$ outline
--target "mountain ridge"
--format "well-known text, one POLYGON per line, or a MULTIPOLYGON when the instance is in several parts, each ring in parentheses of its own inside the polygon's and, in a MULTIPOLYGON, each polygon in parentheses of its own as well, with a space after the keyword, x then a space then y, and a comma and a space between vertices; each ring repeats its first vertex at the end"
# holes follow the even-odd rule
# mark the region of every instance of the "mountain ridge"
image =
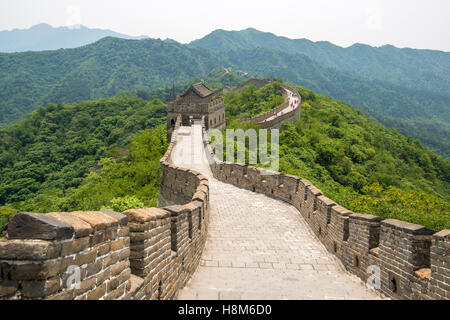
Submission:
POLYGON ((140 40, 131 40, 107 37, 80 48, 41 52, 3 53, 0 57, 0 126, 22 118, 27 113, 48 102, 63 103, 113 96, 125 90, 143 90, 151 92, 185 82, 192 78, 205 76, 210 70, 220 67, 231 67, 248 72, 255 76, 268 77, 280 77, 294 85, 302 85, 322 94, 344 101, 362 109, 367 108, 375 112, 378 121, 389 127, 393 124, 401 128, 402 133, 427 142, 428 146, 446 156, 450 157, 450 147, 442 136, 450 135, 450 122, 448 109, 450 105, 450 96, 421 89, 407 88, 381 80, 368 79, 356 74, 333 67, 327 67, 303 53, 292 53, 269 47, 262 47, 224 51, 219 54, 212 50, 179 43, 173 40, 148 39, 140 40))
POLYGON ((327 41, 314 42, 305 38, 299 39, 292 39, 276 35, 272 33, 259 31, 253 28, 239 31, 228 31, 220 29, 213 32, 200 39, 192 41, 189 45, 221 52, 231 49, 253 49, 257 47, 269 47, 289 53, 302 53, 325 66, 332 67, 373 80, 386 80, 386 76, 391 78, 390 82, 395 84, 418 89, 425 89, 443 94, 450 95, 448 91, 450 87, 450 52, 425 49, 399 48, 392 45, 386 45, 379 47, 373 47, 369 45, 356 43, 348 47, 344 48, 327 41), (410 67, 419 68, 418 72, 412 73, 410 67), (436 78, 429 77, 430 69, 436 78), (440 63, 439 68, 436 63, 438 59, 440 63))
POLYGON ((16 29, 0 31, 0 52, 7 52, 11 53, 31 51, 42 51, 74 48, 90 44, 108 36, 126 39, 134 39, 138 40, 148 38, 147 36, 131 36, 113 31, 108 29, 91 28, 81 25, 54 27, 46 23, 41 23, 26 29, 16 29))

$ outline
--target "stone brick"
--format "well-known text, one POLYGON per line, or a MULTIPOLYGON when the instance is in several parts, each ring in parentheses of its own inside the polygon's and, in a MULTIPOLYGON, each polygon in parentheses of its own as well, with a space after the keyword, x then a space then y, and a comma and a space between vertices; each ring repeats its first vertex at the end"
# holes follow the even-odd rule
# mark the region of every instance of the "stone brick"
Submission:
POLYGON ((91 263, 87 265, 86 272, 86 277, 90 277, 90 276, 98 274, 101 271, 103 267, 103 260, 98 260, 96 261, 91 263))
POLYGON ((111 253, 104 258, 103 264, 103 268, 107 268, 109 266, 118 262, 119 260, 119 254, 118 252, 114 252, 112 253, 111 253))
POLYGON ((95 277, 96 281, 96 285, 98 285, 110 279, 111 277, 111 272, 110 268, 104 270, 103 271, 96 274, 95 277))
POLYGON ((59 276, 54 278, 43 281, 22 281, 22 293, 24 297, 31 298, 42 298, 50 295, 55 293, 60 290, 60 280, 59 276))
POLYGON ((14 295, 18 289, 18 286, 17 282, 8 280, 2 280, 4 281, 0 281, 0 298, 8 297, 14 295))
POLYGON ((129 261, 123 261, 116 264, 111 267, 111 275, 112 277, 117 275, 121 273, 124 270, 128 268, 129 268, 129 261))
POLYGON ((77 238, 85 237, 89 235, 92 231, 92 229, 90 225, 84 221, 80 219, 75 215, 71 213, 67 212, 52 212, 45 215, 53 217, 73 227, 74 229, 76 239, 77 238))
POLYGON ((49 261, 38 263, 32 263, 18 264, 8 265, 8 273, 12 280, 27 280, 31 281, 36 280, 44 280, 54 276, 61 272, 61 261, 59 260, 53 261, 49 261))
POLYGON ((36 213, 21 212, 12 216, 8 225, 8 239, 30 239, 53 240, 71 239, 74 235, 74 228, 66 223, 55 218, 44 214, 36 213))
POLYGON ((49 300, 73 300, 74 298, 74 289, 68 289, 54 295, 46 299, 49 300))
POLYGON ((106 292, 106 283, 103 283, 102 285, 95 287, 97 288, 87 294, 87 300, 98 300, 104 296, 106 292))
POLYGON ((108 228, 109 227, 117 227, 119 223, 117 219, 110 216, 102 212, 98 211, 88 211, 84 212, 73 212, 72 214, 76 215, 79 218, 90 224, 94 231, 104 230, 108 228))
POLYGON ((84 238, 80 238, 72 240, 68 242, 62 243, 61 256, 67 256, 85 250, 89 245, 90 240, 89 237, 82 237, 84 238))
POLYGON ((97 256, 97 251, 96 249, 92 249, 87 252, 79 253, 75 258, 75 264, 79 266, 83 266, 82 265, 91 263, 95 261, 97 256))
POLYGON ((109 209, 105 209, 107 210, 101 210, 101 212, 102 212, 117 220, 118 221, 120 226, 126 226, 128 223, 128 219, 126 215, 119 213, 109 209))
POLYGON ((169 216, 169 214, 166 210, 158 208, 149 208, 147 209, 134 209, 123 212, 123 214, 127 216, 130 222, 143 223, 159 219, 165 218, 169 216))
POLYGON ((124 248, 125 246, 125 240, 123 239, 117 239, 119 240, 112 241, 110 244, 110 250, 112 251, 116 251, 124 248))
POLYGON ((57 257, 59 253, 58 247, 53 244, 52 242, 40 240, 14 240, 0 239, 0 259, 11 260, 42 260, 51 259, 57 257))
POLYGON ((92 247, 93 247, 101 243, 105 242, 105 232, 103 231, 98 231, 88 237, 90 237, 90 241, 89 246, 92 247))
POLYGON ((128 260, 130 257, 130 248, 126 248, 122 250, 121 250, 119 254, 119 261, 126 260, 128 260))
POLYGON ((102 256, 110 252, 110 242, 106 242, 106 243, 100 245, 96 248, 97 250, 97 254, 98 256, 102 256))
POLYGON ((97 279, 94 277, 93 278, 87 279, 80 282, 79 287, 80 288, 74 288, 75 297, 76 296, 78 296, 84 294, 84 293, 93 289, 96 288, 97 283, 97 279))

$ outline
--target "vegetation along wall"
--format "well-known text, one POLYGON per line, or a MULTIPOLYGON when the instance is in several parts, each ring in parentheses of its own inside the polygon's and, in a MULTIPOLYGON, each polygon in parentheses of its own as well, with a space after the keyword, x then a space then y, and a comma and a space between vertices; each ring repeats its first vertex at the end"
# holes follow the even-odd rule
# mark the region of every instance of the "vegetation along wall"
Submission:
MULTIPOLYGON (((109 210, 93 212, 63 212, 43 214, 22 212, 13 216, 8 225, 6 237, 0 240, 0 299, 16 299, 103 300, 116 299, 131 300, 154 299, 170 299, 175 297, 179 289, 183 287, 198 265, 205 241, 208 221, 208 210, 209 192, 208 179, 196 172, 176 167, 169 162, 171 153, 176 142, 176 131, 167 152, 160 161, 165 179, 162 188, 166 200, 171 202, 171 207, 128 210, 120 214, 109 210), (187 187, 166 192, 175 185, 187 187), (172 178, 176 183, 169 183, 172 178)), ((177 118, 176 128, 180 126, 181 118, 177 118)))

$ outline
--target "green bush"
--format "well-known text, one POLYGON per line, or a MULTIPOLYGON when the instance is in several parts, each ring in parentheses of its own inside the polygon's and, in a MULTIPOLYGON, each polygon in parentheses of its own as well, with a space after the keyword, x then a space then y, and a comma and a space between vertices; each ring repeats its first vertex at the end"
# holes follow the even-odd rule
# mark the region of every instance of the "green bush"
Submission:
POLYGON ((134 196, 127 196, 123 197, 115 198, 111 199, 110 204, 109 206, 103 208, 111 209, 117 212, 121 212, 125 211, 129 209, 135 209, 144 208, 145 206, 143 202, 136 197, 134 196))

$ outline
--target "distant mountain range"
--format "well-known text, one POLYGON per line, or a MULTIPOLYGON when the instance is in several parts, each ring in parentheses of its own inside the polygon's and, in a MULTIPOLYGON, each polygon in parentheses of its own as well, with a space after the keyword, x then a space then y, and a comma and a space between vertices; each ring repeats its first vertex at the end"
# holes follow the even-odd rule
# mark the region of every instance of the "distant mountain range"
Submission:
POLYGON ((83 26, 65 27, 53 27, 48 24, 43 23, 34 26, 28 29, 16 29, 9 31, 0 31, 0 52, 16 52, 31 51, 54 50, 65 48, 74 48, 89 44, 108 36, 126 39, 140 39, 149 38, 146 36, 141 36, 135 37, 115 32, 110 30, 96 29, 91 29, 83 26))
POLYGON ((130 40, 107 37, 88 45, 73 49, 40 52, 0 53, 0 126, 21 119, 31 111, 50 102, 71 102, 110 96, 126 90, 143 90, 151 93, 158 89, 188 82, 193 78, 202 77, 218 67, 230 67, 248 72, 254 76, 267 77, 280 77, 294 85, 301 85, 318 92, 349 103, 375 118, 387 127, 395 127, 402 133, 418 139, 429 147, 450 158, 450 53, 430 50, 400 49, 390 46, 377 48, 359 44, 348 48, 339 47, 327 42, 314 42, 304 39, 294 40, 251 29, 240 31, 228 31, 218 30, 189 44, 182 44, 172 40, 158 40, 154 39, 130 40))
POLYGON ((347 48, 340 47, 326 41, 313 42, 307 39, 291 39, 266 32, 262 32, 252 28, 240 31, 234 31, 216 30, 201 39, 191 42, 191 45, 220 52, 234 51, 244 49, 250 50, 260 47, 272 48, 290 54, 303 54, 325 66, 337 69, 358 76, 373 80, 387 81, 400 86, 436 92, 441 94, 450 95, 450 53, 441 51, 412 49, 406 48, 402 49, 389 45, 378 47, 373 47, 363 44, 355 44, 347 48))

